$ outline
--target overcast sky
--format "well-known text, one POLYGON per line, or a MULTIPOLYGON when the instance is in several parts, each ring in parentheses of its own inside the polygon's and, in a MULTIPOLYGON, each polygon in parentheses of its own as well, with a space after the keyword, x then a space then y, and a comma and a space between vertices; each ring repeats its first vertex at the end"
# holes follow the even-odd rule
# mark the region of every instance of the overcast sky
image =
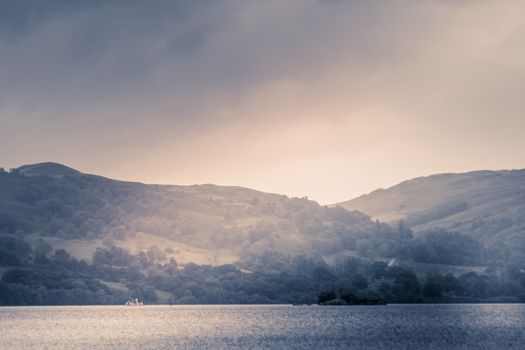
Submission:
POLYGON ((294 196, 306 196, 325 204, 340 201, 417 176, 482 169, 525 168, 525 2, 520 0, 366 1, 321 0, 241 1, 44 1, 0 0, 0 165, 8 168, 44 161, 56 161, 86 172, 114 178, 154 183, 184 184, 207 183, 242 186, 294 196))

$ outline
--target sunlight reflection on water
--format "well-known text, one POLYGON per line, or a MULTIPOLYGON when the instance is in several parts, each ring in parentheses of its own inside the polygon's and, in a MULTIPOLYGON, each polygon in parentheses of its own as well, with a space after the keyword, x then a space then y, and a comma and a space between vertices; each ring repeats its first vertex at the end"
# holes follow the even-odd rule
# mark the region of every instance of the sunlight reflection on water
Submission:
POLYGON ((231 349, 262 348, 303 349, 341 349, 345 348, 364 349, 521 349, 525 341, 525 305, 465 305, 403 305, 336 307, 297 307, 281 305, 263 306, 246 305, 232 306, 146 306, 142 307, 108 306, 28 307, 8 307, 0 308, 1 349, 30 349, 37 348, 60 349, 164 349, 168 348, 231 349))

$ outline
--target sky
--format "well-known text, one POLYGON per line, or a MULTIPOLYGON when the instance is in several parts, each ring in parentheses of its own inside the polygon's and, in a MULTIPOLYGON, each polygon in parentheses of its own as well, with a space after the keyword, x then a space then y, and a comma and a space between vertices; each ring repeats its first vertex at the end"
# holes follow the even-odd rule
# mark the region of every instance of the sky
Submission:
POLYGON ((347 200, 378 188, 385 188, 407 179, 436 173, 491 169, 525 168, 525 2, 520 0, 414 0, 354 1, 332 0, 235 1, 119 0, 111 1, 26 0, 4 0, 0 2, 0 166, 7 168, 46 161, 58 162, 86 172, 118 179, 155 183, 186 185, 204 183, 241 186, 292 196, 306 196, 323 204, 347 200))

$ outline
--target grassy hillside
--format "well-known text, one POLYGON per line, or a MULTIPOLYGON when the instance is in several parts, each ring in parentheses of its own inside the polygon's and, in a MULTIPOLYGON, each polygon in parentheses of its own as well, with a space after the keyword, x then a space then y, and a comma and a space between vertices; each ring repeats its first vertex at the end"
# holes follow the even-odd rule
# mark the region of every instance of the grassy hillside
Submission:
MULTIPOLYGON (((306 199, 265 193, 244 188, 209 185, 181 186, 162 186, 118 181, 82 173, 59 164, 42 163, 0 173, 0 305, 99 304, 123 303, 127 298, 138 297, 150 303, 313 303, 318 296, 381 299, 393 302, 525 301, 525 259, 509 252, 506 246, 486 246, 470 236, 442 230, 430 230, 414 236, 406 225, 392 226, 370 219, 367 215, 339 207, 325 207, 306 199)), ((436 194, 442 201, 430 201, 428 197, 418 203, 420 210, 410 211, 412 204, 403 207, 407 221, 417 227, 452 216, 471 211, 474 202, 477 209, 491 204, 458 197, 439 197, 446 193, 444 184, 436 194)), ((481 191, 481 201, 504 199, 515 209, 518 199, 498 193, 488 196, 481 191)), ((451 195, 467 185, 463 185, 449 191, 451 195)))
POLYGON ((59 164, 43 163, 23 167, 0 175, 0 233, 24 236, 32 243, 42 239, 57 248, 64 248, 79 258, 89 260, 95 248, 111 241, 134 252, 156 245, 180 261, 213 264, 228 262, 266 250, 315 253, 329 256, 340 253, 354 247, 356 240, 372 234, 377 226, 366 215, 337 208, 322 207, 315 202, 299 198, 289 198, 283 195, 270 194, 244 188, 209 185, 179 186, 150 185, 117 181, 97 176, 84 174, 59 164))
POLYGON ((379 220, 394 223, 402 219, 416 232, 437 227, 469 234, 490 246, 502 242, 521 250, 525 249, 525 170, 480 171, 458 174, 442 174, 412 179, 387 189, 380 189, 346 202, 338 204, 349 210, 359 210, 379 220))

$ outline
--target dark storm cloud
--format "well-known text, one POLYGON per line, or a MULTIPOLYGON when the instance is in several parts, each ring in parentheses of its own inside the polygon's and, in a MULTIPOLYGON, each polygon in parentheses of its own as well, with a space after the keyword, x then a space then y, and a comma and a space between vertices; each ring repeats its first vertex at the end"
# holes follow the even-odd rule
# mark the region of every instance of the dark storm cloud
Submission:
POLYGON ((1 49, 0 68, 4 81, 3 86, 18 87, 37 93, 45 94, 55 90, 64 92, 77 89, 82 93, 108 90, 131 83, 135 79, 143 78, 166 59, 176 59, 198 48, 203 42, 205 33, 209 28, 210 2, 199 1, 199 6, 194 6, 195 2, 183 1, 83 1, 79 2, 65 1, 2 1, 1 15, 1 49))
POLYGON ((216 88, 227 92, 260 84, 261 80, 269 80, 282 77, 300 77, 315 74, 326 59, 326 51, 338 49, 344 54, 345 48, 338 45, 349 45, 360 55, 369 55, 368 59, 378 59, 380 51, 373 58, 374 50, 362 29, 356 26, 367 24, 352 16, 352 11, 376 6, 358 6, 349 2, 345 5, 329 2, 311 2, 199 1, 8 1, 1 3, 1 44, 0 73, 3 79, 4 97, 8 90, 27 93, 36 97, 64 93, 69 98, 86 100, 91 94, 98 98, 135 92, 140 95, 152 89, 183 88, 189 97, 200 91, 216 88), (341 27, 341 22, 329 23, 326 19, 334 10, 336 4, 356 23, 341 27), (357 34, 347 31, 355 26, 357 34), (346 37, 342 42, 340 36, 343 32, 346 37))

